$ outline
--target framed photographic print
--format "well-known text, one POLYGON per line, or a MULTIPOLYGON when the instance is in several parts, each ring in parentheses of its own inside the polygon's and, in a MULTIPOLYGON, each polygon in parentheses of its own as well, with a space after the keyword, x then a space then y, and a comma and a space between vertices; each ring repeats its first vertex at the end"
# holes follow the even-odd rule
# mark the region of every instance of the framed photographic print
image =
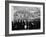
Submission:
POLYGON ((14 36, 18 35, 16 36, 21 35, 29 35, 40 34, 44 34, 45 30, 44 26, 45 27, 44 23, 45 24, 44 20, 45 22, 45 10, 44 5, 45 7, 44 3, 36 2, 24 2, 20 1, 22 2, 18 1, 5 1, 5 35, 8 36, 8 35, 10 36, 14 36))

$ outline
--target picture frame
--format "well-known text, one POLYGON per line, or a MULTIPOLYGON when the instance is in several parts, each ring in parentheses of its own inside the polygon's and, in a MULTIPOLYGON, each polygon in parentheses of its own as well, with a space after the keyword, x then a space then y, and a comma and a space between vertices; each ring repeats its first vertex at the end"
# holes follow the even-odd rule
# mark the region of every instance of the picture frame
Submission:
MULTIPOLYGON (((24 2, 24 1, 5 1, 5 36, 20 36, 20 35, 37 35, 37 34, 45 34, 45 4, 40 2, 24 2), (42 21, 41 21, 41 32, 40 29, 38 30, 36 29, 36 30, 32 30, 32 31, 31 30, 22 30, 22 31, 21 30, 20 31, 19 30, 18 31, 14 31, 14 30, 12 31, 10 27, 13 27, 11 26, 11 21, 10 21, 11 20, 11 15, 12 13, 11 12, 13 11, 11 10, 12 6, 20 6, 21 7, 21 6, 27 6, 27 7, 30 6, 30 7, 41 7, 41 10, 40 11, 41 11, 41 16, 42 16, 41 18, 43 19, 41 19, 42 21), (33 31, 34 33, 31 33, 33 31), (9 31, 10 30, 10 31, 9 31), (39 31, 39 32, 38 32, 39 31), (27 33, 28 32, 28 33, 27 33)), ((19 8, 19 7, 18 7, 19 8)))

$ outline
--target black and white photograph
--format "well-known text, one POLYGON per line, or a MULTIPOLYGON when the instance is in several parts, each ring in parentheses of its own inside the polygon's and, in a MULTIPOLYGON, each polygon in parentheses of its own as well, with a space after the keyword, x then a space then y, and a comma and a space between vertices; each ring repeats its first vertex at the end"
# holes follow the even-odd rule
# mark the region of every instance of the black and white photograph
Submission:
POLYGON ((10 11, 14 13, 11 13, 11 18, 12 22, 11 20, 12 24, 12 30, 29 30, 36 29, 40 29, 40 8, 36 7, 32 7, 22 6, 12 6, 12 11, 10 11))
POLYGON ((9 2, 7 3, 6 1, 6 13, 7 11, 6 16, 9 18, 6 18, 8 22, 5 23, 7 23, 6 28, 6 35, 10 34, 8 35, 21 35, 26 34, 24 35, 29 34, 36 34, 34 33, 39 34, 43 34, 44 32, 44 3, 40 3, 28 2, 9 2), (9 24, 8 25, 8 23, 9 23, 9 24), (7 33, 8 33, 8 34, 7 34, 7 33))

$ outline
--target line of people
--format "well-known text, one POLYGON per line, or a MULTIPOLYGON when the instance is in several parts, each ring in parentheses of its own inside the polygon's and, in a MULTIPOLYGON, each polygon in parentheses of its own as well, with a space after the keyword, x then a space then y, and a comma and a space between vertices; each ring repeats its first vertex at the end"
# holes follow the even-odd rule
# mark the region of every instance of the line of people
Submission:
POLYGON ((32 21, 23 20, 20 20, 12 22, 12 30, 25 30, 30 29, 28 30, 33 29, 40 29, 40 20, 31 22, 32 21))

